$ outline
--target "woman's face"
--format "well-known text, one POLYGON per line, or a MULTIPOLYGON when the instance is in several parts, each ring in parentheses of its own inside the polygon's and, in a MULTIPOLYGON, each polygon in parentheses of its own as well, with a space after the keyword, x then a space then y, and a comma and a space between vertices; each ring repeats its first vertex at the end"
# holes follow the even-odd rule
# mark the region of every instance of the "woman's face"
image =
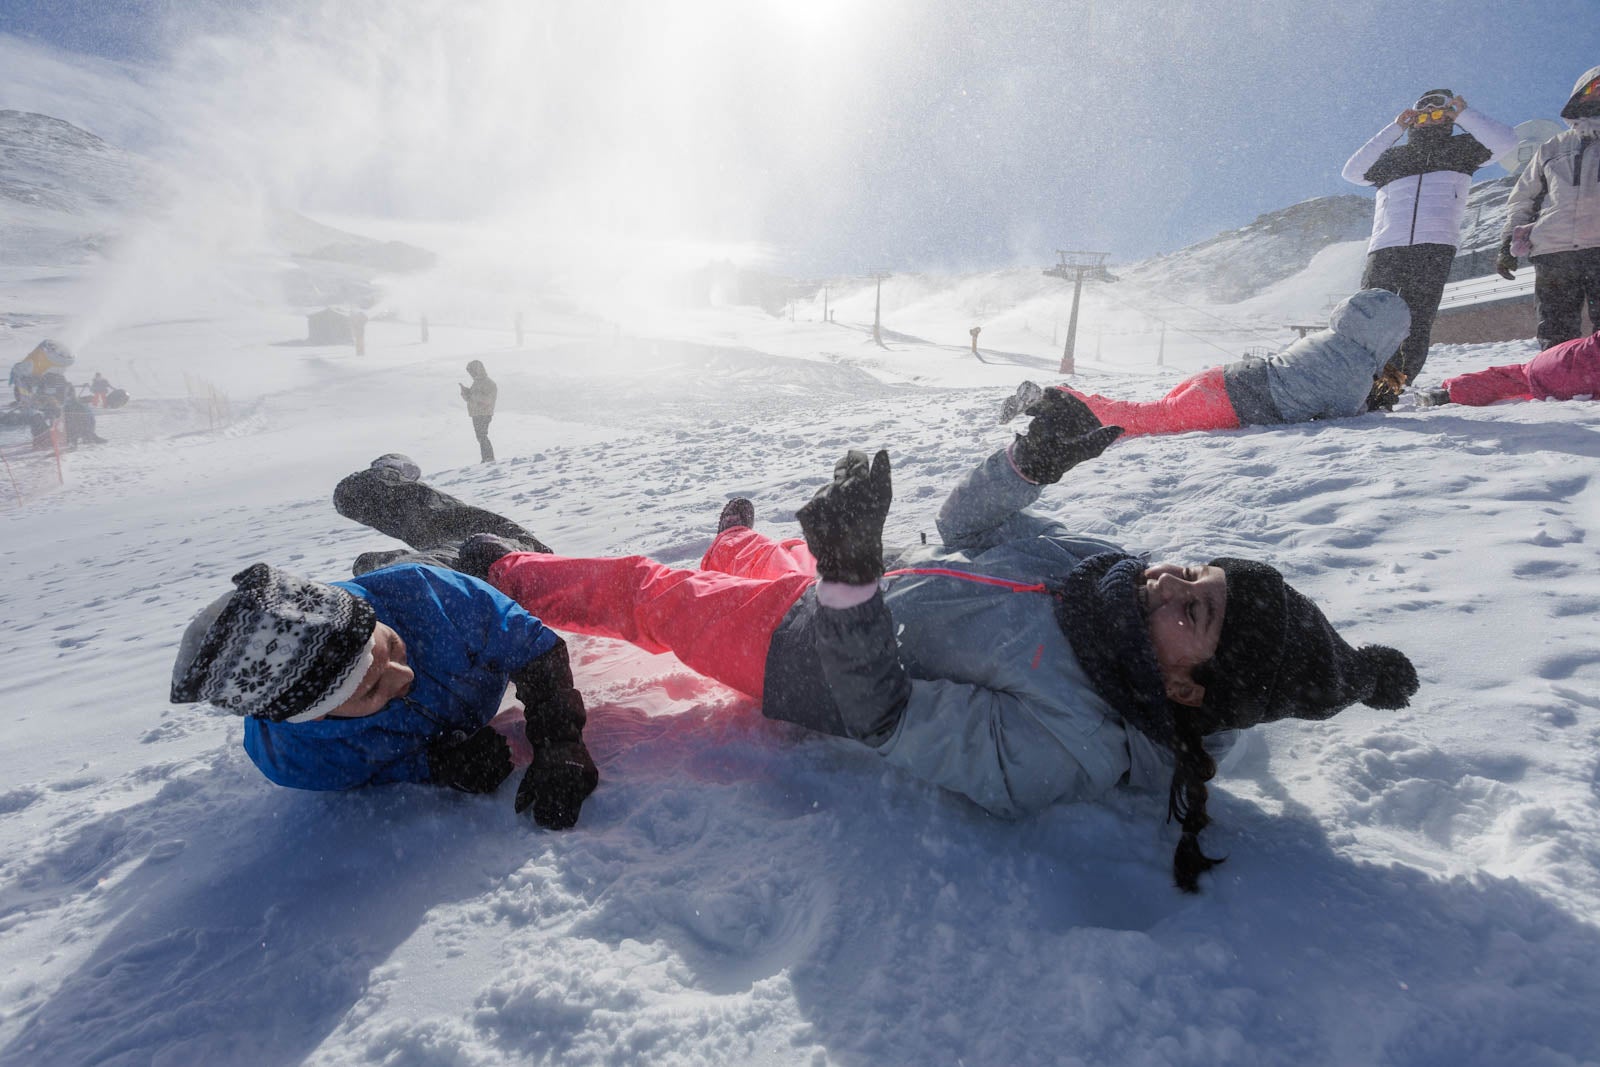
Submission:
POLYGON ((1157 660, 1168 685, 1168 694, 1181 703, 1198 705, 1204 692, 1192 682, 1192 669, 1212 658, 1218 649, 1226 605, 1227 589, 1225 572, 1214 566, 1188 566, 1164 562, 1146 569, 1138 597, 1145 614, 1157 660))

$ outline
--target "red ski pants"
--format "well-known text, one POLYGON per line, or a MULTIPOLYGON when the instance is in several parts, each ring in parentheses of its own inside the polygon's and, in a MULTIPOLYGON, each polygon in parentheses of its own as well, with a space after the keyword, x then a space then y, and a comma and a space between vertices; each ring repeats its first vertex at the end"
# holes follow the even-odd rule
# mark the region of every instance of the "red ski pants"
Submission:
POLYGON ((1123 427, 1128 436, 1239 428, 1241 424, 1226 393, 1222 367, 1215 367, 1185 379, 1161 399, 1153 401, 1124 401, 1067 389, 1086 403, 1103 424, 1123 427))
POLYGON ((1473 406, 1483 406, 1505 399, 1547 399, 1568 400, 1581 395, 1600 396, 1600 331, 1592 335, 1557 344, 1541 352, 1525 364, 1494 367, 1450 378, 1443 383, 1453 402, 1473 406))
POLYGON ((1500 400, 1533 398, 1524 364, 1493 367, 1444 380, 1443 385, 1454 403, 1472 406, 1487 406, 1500 400))
POLYGON ((765 662, 773 631, 815 578, 815 562, 802 540, 775 541, 747 528, 735 527, 716 537, 697 570, 668 567, 645 557, 571 558, 538 553, 511 553, 495 563, 488 574, 492 584, 556 630, 624 640, 653 653, 672 651, 688 668, 759 700, 762 696, 765 662))

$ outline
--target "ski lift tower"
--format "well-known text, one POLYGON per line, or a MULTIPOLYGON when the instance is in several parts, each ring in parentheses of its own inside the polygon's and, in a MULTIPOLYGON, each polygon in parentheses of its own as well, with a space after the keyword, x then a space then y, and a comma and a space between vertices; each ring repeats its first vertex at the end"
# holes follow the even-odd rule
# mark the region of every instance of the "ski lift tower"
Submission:
POLYGON ((1102 271, 1104 260, 1109 253, 1103 252, 1073 251, 1058 250, 1059 261, 1057 265, 1043 271, 1044 275, 1065 279, 1070 277, 1075 281, 1072 304, 1060 369, 1062 375, 1074 374, 1074 351, 1082 284, 1085 273, 1102 271))
POLYGON ((876 283, 873 334, 874 342, 883 347, 881 335, 881 284, 883 280, 892 275, 890 271, 882 269, 876 269, 870 272, 876 283))

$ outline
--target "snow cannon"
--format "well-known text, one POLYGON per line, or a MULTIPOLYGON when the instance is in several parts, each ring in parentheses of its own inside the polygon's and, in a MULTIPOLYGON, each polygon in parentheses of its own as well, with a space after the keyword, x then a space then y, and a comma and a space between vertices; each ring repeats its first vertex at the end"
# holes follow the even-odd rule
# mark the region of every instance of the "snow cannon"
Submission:
POLYGON ((60 371, 72 366, 75 362, 75 357, 65 345, 50 339, 45 339, 38 344, 21 363, 29 365, 34 376, 41 376, 51 370, 60 371))

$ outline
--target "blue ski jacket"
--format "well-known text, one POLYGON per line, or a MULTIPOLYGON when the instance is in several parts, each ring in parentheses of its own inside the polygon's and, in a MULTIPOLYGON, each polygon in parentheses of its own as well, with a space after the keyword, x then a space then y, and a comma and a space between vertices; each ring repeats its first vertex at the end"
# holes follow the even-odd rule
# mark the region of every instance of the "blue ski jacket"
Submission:
POLYGON ((475 732, 496 714, 512 673, 556 646, 559 637, 512 600, 482 581, 450 570, 415 564, 398 564, 335 585, 369 601, 379 621, 392 627, 406 644, 408 664, 416 674, 410 692, 369 717, 293 723, 246 719, 244 741, 246 752, 267 778, 280 785, 313 790, 340 790, 397 782, 429 782, 426 749, 430 743, 454 731, 475 732))

